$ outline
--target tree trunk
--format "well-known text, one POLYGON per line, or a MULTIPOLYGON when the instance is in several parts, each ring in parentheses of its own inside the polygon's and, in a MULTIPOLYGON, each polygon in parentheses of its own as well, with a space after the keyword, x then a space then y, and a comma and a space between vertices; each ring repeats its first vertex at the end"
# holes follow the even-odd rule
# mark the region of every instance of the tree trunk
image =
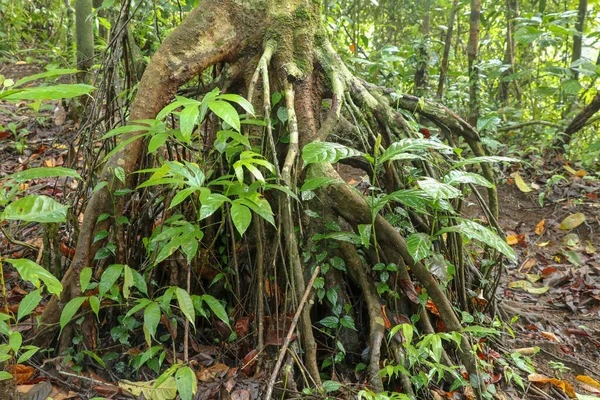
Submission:
MULTIPOLYGON (((503 63, 510 66, 507 70, 502 73, 500 85, 500 96, 504 107, 508 105, 510 94, 510 82, 507 77, 516 73, 516 42, 514 38, 515 28, 514 19, 518 17, 518 2, 515 0, 506 0, 506 45, 503 63)), ((511 79, 514 85, 515 97, 519 103, 521 100, 521 94, 517 79, 513 77, 511 79)))
POLYGON ((449 18, 448 23, 448 27, 446 32, 444 48, 437 91, 437 98, 442 99, 444 87, 447 75, 449 60, 449 55, 451 46, 453 30, 454 26, 454 21, 458 11, 458 0, 454 0, 452 9, 449 18))
MULTIPOLYGON (((587 10, 588 4, 588 0, 579 0, 578 7, 577 22, 575 28, 578 34, 574 35, 573 41, 572 56, 572 63, 574 63, 580 59, 582 54, 582 47, 583 39, 585 28, 585 21, 587 10)), ((574 79, 578 79, 578 72, 573 70, 574 79)))
POLYGON ((467 51, 468 55, 469 92, 470 96, 469 107, 469 114, 468 121, 471 125, 476 127, 479 116, 480 109, 479 98, 479 73, 477 65, 479 43, 480 25, 481 0, 471 0, 470 26, 469 35, 468 47, 467 51))
MULTIPOLYGON (((395 106, 421 114, 443 129, 449 129, 466 140, 480 156, 479 135, 472 126, 443 106, 411 96, 401 96, 367 83, 353 76, 333 49, 321 24, 321 2, 314 0, 271 0, 267 1, 207 0, 188 15, 179 27, 172 32, 152 58, 141 80, 129 120, 154 119, 160 110, 171 102, 180 86, 217 63, 226 63, 231 67, 254 68, 254 72, 234 74, 230 86, 247 89, 247 96, 251 101, 261 84, 264 118, 269 120, 271 89, 284 92, 289 139, 284 156, 272 158, 278 169, 276 177, 293 193, 305 177, 340 180, 340 176, 329 163, 313 164, 303 170, 299 168, 299 155, 306 144, 325 140, 344 122, 351 126, 350 132, 371 132, 365 141, 368 148, 381 144, 387 146, 401 138, 416 138, 417 134, 395 106), (325 118, 320 119, 324 99, 331 105, 325 118), (355 119, 351 124, 345 115, 355 119)), ((399 290, 418 304, 412 278, 424 288, 436 306, 448 331, 460 332, 462 338, 458 352, 461 362, 472 377, 470 381, 478 397, 485 388, 483 381, 477 378, 477 364, 467 337, 449 299, 425 265, 414 261, 400 232, 379 214, 373 218, 366 198, 346 185, 327 185, 317 191, 323 220, 339 221, 354 230, 365 224, 372 224, 383 257, 399 267, 394 276, 404 283, 399 290)), ((99 179, 109 184, 94 193, 86 208, 74 258, 63 280, 64 289, 60 301, 54 297, 42 314, 42 326, 51 326, 58 320, 63 305, 80 294, 79 276, 83 268, 94 265, 94 254, 103 243, 94 239, 98 232, 109 229, 123 211, 123 201, 117 201, 112 192, 123 187, 134 188, 136 173, 144 159, 146 144, 138 138, 110 157, 99 179), (126 184, 121 184, 114 172, 119 167, 125 172, 126 184), (108 213, 112 217, 98 223, 98 216, 108 213)), ((370 261, 360 256, 355 246, 338 246, 349 269, 349 276, 365 297, 368 319, 367 327, 370 348, 367 371, 370 387, 377 392, 384 390, 380 372, 380 362, 386 351, 382 304, 369 269, 370 261)), ((302 255, 306 245, 301 232, 311 232, 312 224, 301 219, 292 195, 281 198, 279 219, 281 232, 270 232, 281 237, 285 256, 278 259, 292 278, 296 299, 302 298, 311 266, 302 255)), ((311 381, 318 387, 321 383, 310 303, 300 313, 299 343, 303 346, 305 366, 311 381)), ((52 339, 50 328, 36 336, 37 341, 47 345, 52 339)), ((396 164, 387 165, 391 178, 400 176, 396 164)), ((70 338, 63 332, 61 351, 70 344, 70 338)), ((265 294, 253 293, 259 305, 265 294)), ((121 136, 122 141, 133 138, 136 132, 121 136)), ((391 184, 391 191, 405 183, 398 181, 391 184)), ((271 135, 271 125, 267 124, 265 136, 271 135)), ((264 271, 260 266, 255 272, 262 278, 264 271)), ((474 66, 477 47, 475 43, 475 54, 469 65, 474 66)), ((261 266, 265 255, 261 250, 259 257, 261 266)))
POLYGON ((415 94, 418 96, 424 96, 427 90, 428 82, 429 66, 430 27, 430 10, 431 8, 429 0, 424 2, 424 14, 421 29, 423 36, 423 41, 418 46, 416 58, 417 58, 417 67, 414 78, 415 86, 415 94))
POLYGON ((77 66, 78 70, 85 71, 80 76, 82 82, 88 83, 92 80, 89 71, 94 64, 94 43, 93 22, 93 18, 90 17, 92 13, 92 0, 76 0, 75 5, 76 31, 77 66))

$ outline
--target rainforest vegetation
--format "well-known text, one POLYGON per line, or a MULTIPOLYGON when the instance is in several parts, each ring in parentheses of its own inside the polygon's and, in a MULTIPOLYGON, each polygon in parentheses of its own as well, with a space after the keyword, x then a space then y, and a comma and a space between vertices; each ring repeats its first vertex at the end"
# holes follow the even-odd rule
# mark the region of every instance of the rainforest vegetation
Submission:
POLYGON ((0 0, 0 398, 5 399, 357 399, 600 399, 600 137, 600 3, 594 0, 165 0, 0 0))

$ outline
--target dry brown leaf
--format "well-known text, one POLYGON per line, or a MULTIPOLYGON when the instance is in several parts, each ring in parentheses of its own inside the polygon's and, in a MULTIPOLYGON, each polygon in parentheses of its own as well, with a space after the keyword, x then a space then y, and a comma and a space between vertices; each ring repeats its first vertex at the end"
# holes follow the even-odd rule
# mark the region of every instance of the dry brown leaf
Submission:
POLYGON ((542 235, 545 230, 545 224, 546 220, 544 219, 543 219, 536 225, 535 229, 535 233, 538 235, 542 235))
POLYGON ((532 267, 536 265, 537 261, 535 258, 529 257, 523 262, 519 268, 518 272, 524 272, 528 273, 531 269, 532 267))
POLYGON ((564 391, 569 397, 574 398, 576 397, 575 391, 571 385, 566 381, 555 378, 549 378, 544 375, 540 374, 530 374, 527 379, 531 382, 546 383, 550 383, 564 391))
POLYGON ((9 365, 9 372, 16 378, 17 384, 21 384, 28 381, 32 377, 35 372, 34 368, 30 366, 26 366, 22 364, 18 364, 16 365, 9 365))
POLYGON ((542 331, 541 334, 548 339, 555 342, 561 342, 561 341, 554 333, 542 331))

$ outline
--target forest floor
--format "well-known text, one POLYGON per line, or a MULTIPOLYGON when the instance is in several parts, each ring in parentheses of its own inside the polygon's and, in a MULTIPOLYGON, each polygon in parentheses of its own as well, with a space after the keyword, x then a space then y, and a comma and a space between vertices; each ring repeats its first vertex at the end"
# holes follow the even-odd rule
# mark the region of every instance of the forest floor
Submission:
MULTIPOLYGON (((600 395, 600 272, 600 180, 590 178, 594 171, 586 172, 561 160, 537 158, 527 166, 504 171, 498 188, 500 200, 500 223, 507 235, 507 240, 519 254, 518 262, 508 267, 497 294, 505 311, 521 317, 512 325, 514 336, 504 335, 498 349, 531 357, 537 375, 524 373, 527 396, 507 389, 505 398, 540 398, 543 391, 551 398, 568 398, 571 386, 579 394, 600 395), (539 200, 540 192, 546 192, 542 206, 539 200), (540 390, 532 391, 529 385, 540 390)), ((78 168, 84 160, 74 160, 73 151, 77 144, 77 125, 67 119, 63 108, 56 102, 43 106, 36 114, 26 102, 16 104, 0 103, 0 177, 28 168, 61 166, 78 168)), ((74 398, 80 394, 86 399, 94 392, 98 395, 114 395, 117 382, 106 381, 91 371, 84 374, 83 381, 71 372, 49 373, 40 364, 37 368, 25 367, 16 373, 20 391, 26 392, 41 384, 52 383, 54 392, 49 395, 56 399, 74 398), (77 387, 89 387, 85 392, 77 387)), ((0 252, 1 256, 26 257, 40 262, 43 252, 43 229, 33 223, 11 233, 14 238, 39 248, 37 252, 12 243, 0 232, 0 252)), ((229 368, 217 360, 211 365, 205 365, 208 375, 199 378, 208 399, 214 394, 232 390, 229 368)), ((65 185, 61 179, 39 179, 22 188, 36 194, 44 194, 64 202, 69 193, 74 194, 78 187, 65 185)), ((31 287, 21 283, 12 269, 6 269, 5 278, 9 311, 16 312, 21 300, 31 287)), ((39 71, 29 65, 0 65, 0 73, 15 80, 39 71)), ((59 232, 60 252, 64 262, 73 252, 73 239, 64 232, 59 232)), ((239 398, 256 398, 258 384, 246 381, 243 385, 245 393, 235 390, 239 398)), ((477 205, 468 203, 464 213, 470 217, 479 217, 477 205)), ((17 327, 27 337, 32 329, 30 321, 17 327)), ((35 309, 38 314, 43 310, 43 305, 35 309)))

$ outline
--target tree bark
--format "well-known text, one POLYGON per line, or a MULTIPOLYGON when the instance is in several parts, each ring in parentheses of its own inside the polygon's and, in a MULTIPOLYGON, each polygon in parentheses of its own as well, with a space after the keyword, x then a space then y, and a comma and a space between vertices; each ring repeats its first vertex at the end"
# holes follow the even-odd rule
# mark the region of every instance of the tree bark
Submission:
POLYGON ((467 51, 468 55, 469 92, 470 96, 469 107, 469 114, 468 121, 471 126, 476 127, 480 112, 479 95, 479 73, 477 65, 479 43, 480 27, 481 0, 471 0, 470 26, 469 35, 468 47, 467 51))
MULTIPOLYGON (((574 63, 580 59, 582 54, 582 46, 585 27, 585 21, 587 10, 588 4, 588 0, 579 0, 578 7, 577 22, 575 28, 579 34, 574 35, 573 41, 572 56, 572 63, 574 63)), ((579 75, 577 71, 573 71, 574 79, 578 79, 578 75, 579 75)))
POLYGON ((444 87, 447 75, 449 60, 449 56, 451 45, 455 18, 458 11, 458 0, 454 0, 452 9, 449 17, 447 30, 446 32, 444 48, 437 91, 436 95, 438 99, 442 99, 444 87))
MULTIPOLYGON (((504 107, 508 105, 510 94, 510 81, 506 78, 516 73, 516 42, 514 38, 515 28, 514 19, 518 17, 518 2, 515 0, 506 0, 506 42, 505 53, 503 63, 510 66, 508 69, 502 73, 500 85, 500 96, 504 107)), ((519 103, 521 100, 521 94, 518 82, 515 78, 511 78, 514 85, 515 97, 519 103)))
POLYGON ((75 5, 76 31, 77 66, 79 70, 84 71, 80 76, 81 81, 87 83, 91 82, 91 78, 89 71, 94 64, 94 43, 93 22, 93 18, 90 17, 92 13, 92 0, 76 0, 75 5))

